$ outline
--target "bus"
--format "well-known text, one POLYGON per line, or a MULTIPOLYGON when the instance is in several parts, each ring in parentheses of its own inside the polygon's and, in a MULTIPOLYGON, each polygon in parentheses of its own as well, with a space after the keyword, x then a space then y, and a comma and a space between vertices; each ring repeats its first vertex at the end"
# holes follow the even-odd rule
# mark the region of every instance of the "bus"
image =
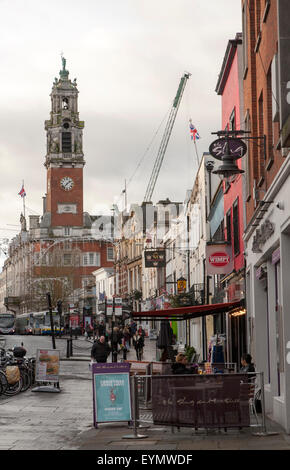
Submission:
POLYGON ((10 312, 8 312, 0 314, 0 334, 14 334, 15 332, 15 314, 10 312))
POLYGON ((18 315, 16 316, 15 323, 15 330, 16 334, 23 335, 33 334, 33 313, 23 313, 25 314, 18 315))
MULTIPOLYGON (((40 312, 33 312, 21 314, 16 317, 16 333, 22 335, 32 334, 33 335, 51 335, 50 313, 45 311, 40 312)), ((54 330, 55 335, 60 335, 64 333, 64 328, 60 326, 59 315, 57 311, 52 312, 53 316, 54 330)))
MULTIPOLYGON (((50 312, 43 311, 41 312, 37 312, 33 313, 33 319, 32 334, 37 335, 50 335, 51 331, 50 312)), ((64 333, 64 328, 60 324, 60 320, 58 312, 54 311, 52 313, 53 318, 54 330, 54 335, 60 335, 64 333)))

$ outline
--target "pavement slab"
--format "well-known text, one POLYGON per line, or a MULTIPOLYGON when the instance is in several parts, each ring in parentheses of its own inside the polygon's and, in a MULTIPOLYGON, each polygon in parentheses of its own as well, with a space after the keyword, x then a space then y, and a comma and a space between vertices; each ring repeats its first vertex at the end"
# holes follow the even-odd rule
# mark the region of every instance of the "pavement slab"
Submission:
MULTIPOLYGON (((93 420, 93 400, 91 374, 89 370, 89 358, 61 361, 60 393, 33 392, 29 390, 14 397, 0 397, 0 450, 71 450, 104 451, 150 451, 221 450, 290 450, 290 435, 286 435, 281 427, 267 419, 267 429, 278 432, 277 436, 254 436, 253 433, 262 430, 258 428, 230 429, 226 432, 214 430, 195 430, 191 428, 174 429, 173 434, 170 427, 152 425, 146 429, 139 429, 139 433, 147 435, 147 439, 123 439, 123 436, 133 434, 133 429, 128 428, 127 423, 103 423, 94 429, 93 420)), ((154 359, 155 343, 147 340, 145 348, 145 358, 149 360, 154 359)), ((150 421, 151 411, 144 406, 140 413, 144 420, 150 421)), ((130 357, 135 360, 134 351, 130 357)), ((78 343, 83 342, 79 338, 78 343)))

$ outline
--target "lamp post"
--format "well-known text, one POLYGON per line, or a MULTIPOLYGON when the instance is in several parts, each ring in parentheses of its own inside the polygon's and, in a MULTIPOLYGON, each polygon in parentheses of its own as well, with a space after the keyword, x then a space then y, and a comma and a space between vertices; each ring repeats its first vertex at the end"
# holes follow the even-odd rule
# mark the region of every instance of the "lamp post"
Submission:
POLYGON ((241 139, 236 137, 237 135, 245 133, 243 131, 220 131, 215 133, 220 137, 210 145, 209 150, 212 156, 217 159, 221 160, 222 164, 218 167, 219 168, 211 173, 216 174, 223 180, 228 183, 233 183, 237 176, 244 173, 244 170, 239 169, 235 161, 239 159, 244 156, 247 151, 247 146, 241 139))

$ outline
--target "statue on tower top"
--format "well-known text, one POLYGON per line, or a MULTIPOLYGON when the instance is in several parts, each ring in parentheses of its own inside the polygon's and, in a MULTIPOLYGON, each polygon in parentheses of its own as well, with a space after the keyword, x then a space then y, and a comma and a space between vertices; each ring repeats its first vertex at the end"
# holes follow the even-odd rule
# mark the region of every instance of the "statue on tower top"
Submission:
POLYGON ((63 71, 65 71, 66 63, 66 59, 62 56, 64 55, 61 56, 62 58, 63 71))
POLYGON ((66 60, 63 55, 63 53, 61 53, 62 65, 63 68, 62 69, 60 72, 60 78, 62 79, 66 79, 67 81, 69 73, 69 72, 70 71, 66 70, 66 60))

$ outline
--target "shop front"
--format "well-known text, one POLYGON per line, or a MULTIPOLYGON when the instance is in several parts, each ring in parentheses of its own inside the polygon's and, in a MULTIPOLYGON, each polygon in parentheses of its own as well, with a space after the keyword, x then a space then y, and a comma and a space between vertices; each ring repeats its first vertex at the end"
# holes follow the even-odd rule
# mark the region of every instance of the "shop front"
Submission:
POLYGON ((289 274, 290 258, 290 210, 289 197, 290 167, 290 154, 280 169, 275 180, 259 205, 245 233, 245 237, 247 256, 246 279, 246 288, 248 327, 248 341, 257 369, 264 372, 265 380, 265 390, 266 412, 290 434, 290 362, 288 352, 290 345, 290 278, 289 274))
MULTIPOLYGON (((136 312, 132 312, 133 319, 136 321, 158 321, 167 320, 170 322, 178 322, 185 327, 187 323, 202 318, 206 318, 213 315, 217 316, 226 314, 229 315, 233 312, 241 311, 244 307, 244 301, 235 301, 233 302, 199 305, 183 307, 171 308, 160 310, 136 312)), ((208 345, 207 356, 210 357, 210 363, 213 358, 213 351, 221 346, 221 338, 217 338, 215 343, 208 345)), ((226 361, 226 351, 223 344, 223 357, 226 361)), ((190 347, 195 345, 189 343, 190 347)))

